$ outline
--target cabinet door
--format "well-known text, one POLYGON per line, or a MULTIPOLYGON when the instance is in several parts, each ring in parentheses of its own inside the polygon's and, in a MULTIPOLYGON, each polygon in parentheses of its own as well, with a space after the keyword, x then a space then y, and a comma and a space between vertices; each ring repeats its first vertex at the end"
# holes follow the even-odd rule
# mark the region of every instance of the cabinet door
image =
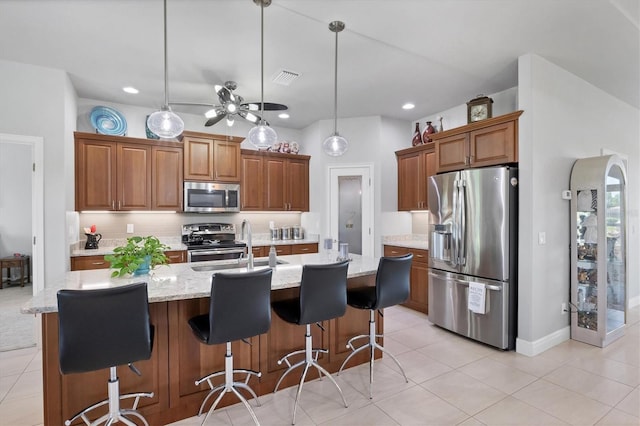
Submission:
POLYGON ((117 174, 118 196, 116 202, 116 210, 151 210, 151 147, 142 145, 128 144, 117 143, 117 174))
POLYGON ((110 263, 104 260, 104 256, 100 255, 93 256, 77 256, 71 257, 71 271, 87 270, 102 269, 106 269, 110 267, 110 263))
POLYGON ((285 198, 286 191, 285 190, 285 168, 287 164, 287 160, 283 158, 276 158, 264 157, 264 176, 266 188, 266 196, 264 202, 264 209, 280 211, 286 210, 286 205, 287 201, 285 198))
POLYGON ((152 209, 157 210, 168 210, 181 211, 183 200, 183 150, 179 148, 161 147, 152 147, 152 209))
POLYGON ((468 167, 469 147, 469 133, 463 133, 443 138, 436 141, 436 172, 440 173, 441 172, 460 170, 468 167))
POLYGON ((318 253, 318 244, 316 243, 311 243, 307 244, 293 244, 292 247, 291 254, 299 254, 318 253))
POLYGON ((419 184, 421 172, 422 155, 419 151, 414 153, 406 154, 399 156, 397 160, 398 174, 398 211, 404 211, 415 210, 421 208, 421 185, 419 184))
POLYGON ((214 181, 214 166, 213 162, 214 156, 214 143, 213 139, 203 138, 191 136, 185 136, 183 140, 184 146, 184 180, 197 181, 214 181))
MULTIPOLYGON (((290 255, 292 254, 292 245, 275 245, 276 251, 277 256, 290 255)), ((268 250, 267 252, 266 256, 267 254, 268 256, 268 250)))
POLYGON ((171 251, 166 251, 165 254, 168 259, 168 263, 172 264, 173 263, 186 263, 187 259, 187 255, 186 250, 173 250, 171 251))
POLYGON ((424 313, 428 313, 428 263, 427 250, 412 249, 414 256, 410 276, 410 296, 405 305, 410 308, 424 313))
POLYGON ((245 211, 249 211, 253 210, 257 211, 264 210, 265 189, 263 159, 261 156, 253 155, 242 155, 242 162, 241 198, 241 210, 245 211))
POLYGON ((75 149, 76 211, 88 210, 115 210, 116 190, 116 143, 84 140, 76 140, 75 149))
POLYGON ((515 130, 515 121, 511 121, 504 123, 495 125, 482 129, 470 132, 470 166, 477 167, 495 165, 518 161, 515 130))
POLYGON ((302 211, 309 211, 309 162, 306 160, 301 159, 301 160, 290 159, 287 161, 286 178, 286 183, 288 188, 287 199, 284 201, 289 204, 285 206, 285 210, 302 211))
POLYGON ((213 140, 213 175, 215 181, 230 182, 240 182, 241 178, 241 159, 240 144, 236 142, 231 142, 223 140, 213 140))
POLYGON ((254 256, 254 258, 260 257, 264 257, 268 255, 268 252, 269 248, 265 246, 253 246, 252 248, 252 252, 254 256))

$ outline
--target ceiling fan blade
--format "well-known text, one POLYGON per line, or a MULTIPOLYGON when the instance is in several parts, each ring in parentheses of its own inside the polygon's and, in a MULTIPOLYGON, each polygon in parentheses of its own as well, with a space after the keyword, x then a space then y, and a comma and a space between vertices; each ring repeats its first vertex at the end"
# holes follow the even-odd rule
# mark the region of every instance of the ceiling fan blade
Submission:
POLYGON ((194 106, 203 106, 214 107, 215 105, 210 103, 206 103, 188 102, 169 102, 169 105, 175 105, 194 106))
MULTIPOLYGON (((283 104, 267 102, 264 102, 264 110, 267 111, 279 111, 288 110, 287 106, 283 104)), ((249 109, 259 111, 260 109, 260 103, 258 102, 251 102, 253 103, 248 103, 242 104, 242 107, 246 105, 249 109)))
POLYGON ((224 114, 218 115, 207 120, 206 124, 204 125, 208 127, 211 126, 217 123, 223 119, 227 114, 226 113, 224 114))
POLYGON ((240 109, 237 114, 239 115, 246 120, 250 122, 255 123, 259 122, 261 119, 261 117, 251 112, 244 109, 240 109))

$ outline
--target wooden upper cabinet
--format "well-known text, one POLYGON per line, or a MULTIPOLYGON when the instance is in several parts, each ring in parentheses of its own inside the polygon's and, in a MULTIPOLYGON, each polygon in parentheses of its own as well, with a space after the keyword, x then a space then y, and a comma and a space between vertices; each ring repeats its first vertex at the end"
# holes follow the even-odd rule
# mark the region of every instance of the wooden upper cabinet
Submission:
POLYGON ((81 211, 99 210, 114 211, 139 210, 181 210, 182 186, 182 143, 163 141, 75 132, 75 186, 76 210, 81 211))
POLYGON ((266 152, 250 150, 242 150, 242 159, 241 210, 268 211, 309 211, 309 156, 266 152))
POLYGON ((434 144, 430 143, 421 146, 410 148, 396 152, 398 172, 398 211, 425 210, 428 208, 427 199, 427 180, 429 176, 435 174, 435 159, 434 144))
POLYGON ((183 150, 180 148, 164 147, 152 147, 152 210, 159 210, 181 211, 183 208, 183 150))
POLYGON ((183 135, 184 151, 184 180, 191 181, 241 182, 241 161, 240 148, 241 138, 236 137, 184 131, 183 135))
POLYGON ((259 155, 245 154, 243 151, 242 158, 241 202, 241 210, 246 211, 257 211, 264 210, 264 196, 265 192, 264 177, 263 157, 259 155))
POLYGON ((431 135, 435 142, 436 164, 437 173, 459 170, 471 167, 480 167, 518 162, 518 119, 523 111, 517 111, 493 118, 472 123, 468 125, 431 135))

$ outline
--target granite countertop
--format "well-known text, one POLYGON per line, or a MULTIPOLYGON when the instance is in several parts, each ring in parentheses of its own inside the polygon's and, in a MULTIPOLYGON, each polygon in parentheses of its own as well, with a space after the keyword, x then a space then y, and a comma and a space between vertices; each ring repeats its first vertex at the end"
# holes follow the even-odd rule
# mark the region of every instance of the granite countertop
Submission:
POLYGON ((425 250, 429 250, 427 236, 423 234, 410 234, 406 235, 397 235, 383 236, 382 241, 383 245, 391 245, 400 247, 420 249, 425 250))
MULTIPOLYGON (((191 267, 222 263, 232 265, 238 261, 219 261, 172 264, 158 267, 146 276, 115 278, 110 277, 113 270, 105 269, 67 272, 63 278, 58 281, 53 280, 47 283, 47 287, 36 295, 21 308, 21 312, 27 314, 57 312, 57 291, 61 289, 95 289, 115 287, 147 280, 149 303, 198 298, 209 297, 212 271, 195 272, 191 267)), ((299 286, 302 274, 302 264, 323 264, 335 262, 335 257, 330 258, 323 254, 314 254, 279 256, 277 260, 287 262, 276 266, 272 278, 272 290, 279 290, 299 286)), ((348 278, 376 274, 379 258, 361 256, 351 253, 352 260, 349 264, 348 278)), ((247 272, 245 267, 226 270, 228 272, 247 272)), ((258 269, 267 267, 255 267, 258 269)))
MULTIPOLYGON (((285 240, 281 240, 259 239, 252 239, 252 246, 256 247, 259 246, 283 245, 302 244, 318 244, 318 239, 310 238, 304 238, 306 239, 301 239, 293 240, 295 239, 285 240)), ((246 244, 246 240, 242 240, 245 242, 246 244)))

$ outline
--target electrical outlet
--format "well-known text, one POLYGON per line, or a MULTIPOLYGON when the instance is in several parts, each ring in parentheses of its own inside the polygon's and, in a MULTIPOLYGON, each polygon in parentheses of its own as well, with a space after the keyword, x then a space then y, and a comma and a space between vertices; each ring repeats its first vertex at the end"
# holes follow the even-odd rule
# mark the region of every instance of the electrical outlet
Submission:
POLYGON ((544 232, 539 232, 538 237, 538 244, 541 245, 545 245, 546 243, 546 233, 544 232))
POLYGON ((126 231, 128 233, 134 233, 134 224, 127 224, 126 231))
POLYGON ((564 314, 568 312, 567 308, 567 304, 566 302, 562 302, 561 305, 561 314, 564 314))

